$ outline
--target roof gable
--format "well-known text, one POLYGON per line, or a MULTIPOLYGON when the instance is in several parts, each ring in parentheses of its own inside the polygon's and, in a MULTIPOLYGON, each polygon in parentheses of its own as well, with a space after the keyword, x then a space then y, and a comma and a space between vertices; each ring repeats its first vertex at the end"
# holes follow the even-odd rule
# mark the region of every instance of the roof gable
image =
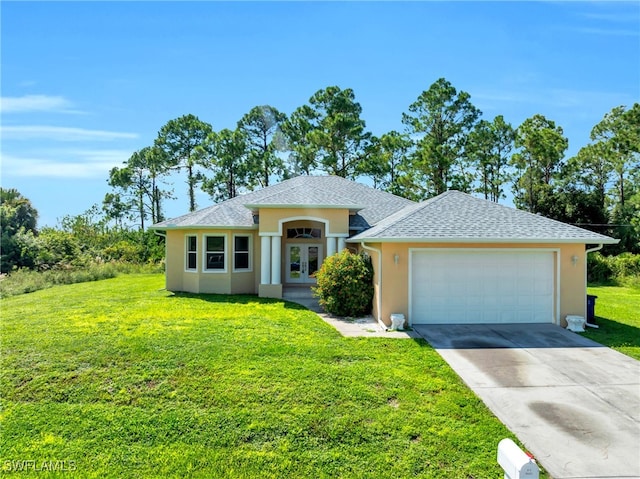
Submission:
POLYGON ((617 243, 618 240, 571 225, 486 200, 477 198, 462 192, 451 190, 423 202, 408 206, 384 219, 372 228, 353 237, 349 241, 393 241, 450 242, 501 242, 505 243, 520 242, 534 242, 617 243))

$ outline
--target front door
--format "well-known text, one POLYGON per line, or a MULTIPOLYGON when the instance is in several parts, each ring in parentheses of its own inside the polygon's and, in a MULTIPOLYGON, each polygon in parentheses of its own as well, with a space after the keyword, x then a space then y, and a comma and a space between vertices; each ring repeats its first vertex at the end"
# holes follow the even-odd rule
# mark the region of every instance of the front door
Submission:
POLYGON ((312 284, 316 283, 315 275, 322 263, 322 245, 316 244, 287 244, 286 280, 290 283, 307 283, 312 284))

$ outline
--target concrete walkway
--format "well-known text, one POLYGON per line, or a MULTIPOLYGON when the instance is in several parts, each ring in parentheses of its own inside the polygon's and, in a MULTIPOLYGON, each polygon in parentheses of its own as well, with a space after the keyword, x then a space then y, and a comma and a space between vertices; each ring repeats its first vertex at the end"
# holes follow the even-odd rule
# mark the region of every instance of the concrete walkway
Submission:
POLYGON ((296 295, 294 294, 284 299, 288 301, 303 305, 308 309, 317 313, 325 322, 333 327, 341 334, 346 337, 380 337, 405 339, 422 337, 418 333, 412 330, 404 331, 391 331, 384 328, 371 316, 360 318, 344 318, 338 317, 325 313, 321 306, 319 305, 318 300, 310 295, 300 294, 296 295))
POLYGON ((418 338, 422 337, 418 333, 412 330, 388 330, 380 326, 378 322, 371 316, 360 318, 343 318, 337 317, 324 313, 318 313, 321 318, 327 323, 332 326, 345 337, 378 337, 403 339, 418 338))
POLYGON ((640 478, 640 362, 552 324, 523 325, 422 325, 414 327, 439 353, 502 422, 514 433, 553 479, 606 478, 640 478))

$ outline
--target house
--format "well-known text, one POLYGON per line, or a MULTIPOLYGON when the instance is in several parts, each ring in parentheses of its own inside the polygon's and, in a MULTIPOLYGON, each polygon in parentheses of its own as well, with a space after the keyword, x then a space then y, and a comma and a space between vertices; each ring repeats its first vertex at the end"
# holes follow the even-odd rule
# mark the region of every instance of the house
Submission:
POLYGON ((588 253, 618 240, 583 229, 454 191, 418 203, 336 176, 300 176, 155 225, 151 228, 166 236, 166 286, 168 290, 198 293, 257 294, 262 297, 281 298, 289 287, 309 287, 315 283, 315 274, 325 258, 345 248, 369 253, 374 267, 374 317, 389 326, 391 314, 404 314, 409 324, 440 323, 553 323, 566 326, 566 315, 586 316, 586 259, 588 253))

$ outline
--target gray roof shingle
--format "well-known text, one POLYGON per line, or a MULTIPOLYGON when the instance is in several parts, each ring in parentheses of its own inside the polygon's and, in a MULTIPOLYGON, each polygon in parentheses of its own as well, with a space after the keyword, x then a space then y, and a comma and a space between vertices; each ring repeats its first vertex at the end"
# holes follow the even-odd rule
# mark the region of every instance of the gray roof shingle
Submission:
POLYGON ((260 206, 289 208, 300 207, 347 208, 358 212, 350 217, 350 225, 353 229, 362 230, 374 225, 386 217, 414 202, 337 176, 299 176, 260 190, 254 191, 197 211, 152 225, 152 229, 211 227, 254 227, 252 208, 260 206))
POLYGON ((617 243, 618 240, 571 225, 485 200, 458 191, 452 190, 420 203, 410 205, 384 219, 373 227, 353 237, 349 241, 406 241, 436 242, 440 241, 453 242, 536 242, 617 243))

